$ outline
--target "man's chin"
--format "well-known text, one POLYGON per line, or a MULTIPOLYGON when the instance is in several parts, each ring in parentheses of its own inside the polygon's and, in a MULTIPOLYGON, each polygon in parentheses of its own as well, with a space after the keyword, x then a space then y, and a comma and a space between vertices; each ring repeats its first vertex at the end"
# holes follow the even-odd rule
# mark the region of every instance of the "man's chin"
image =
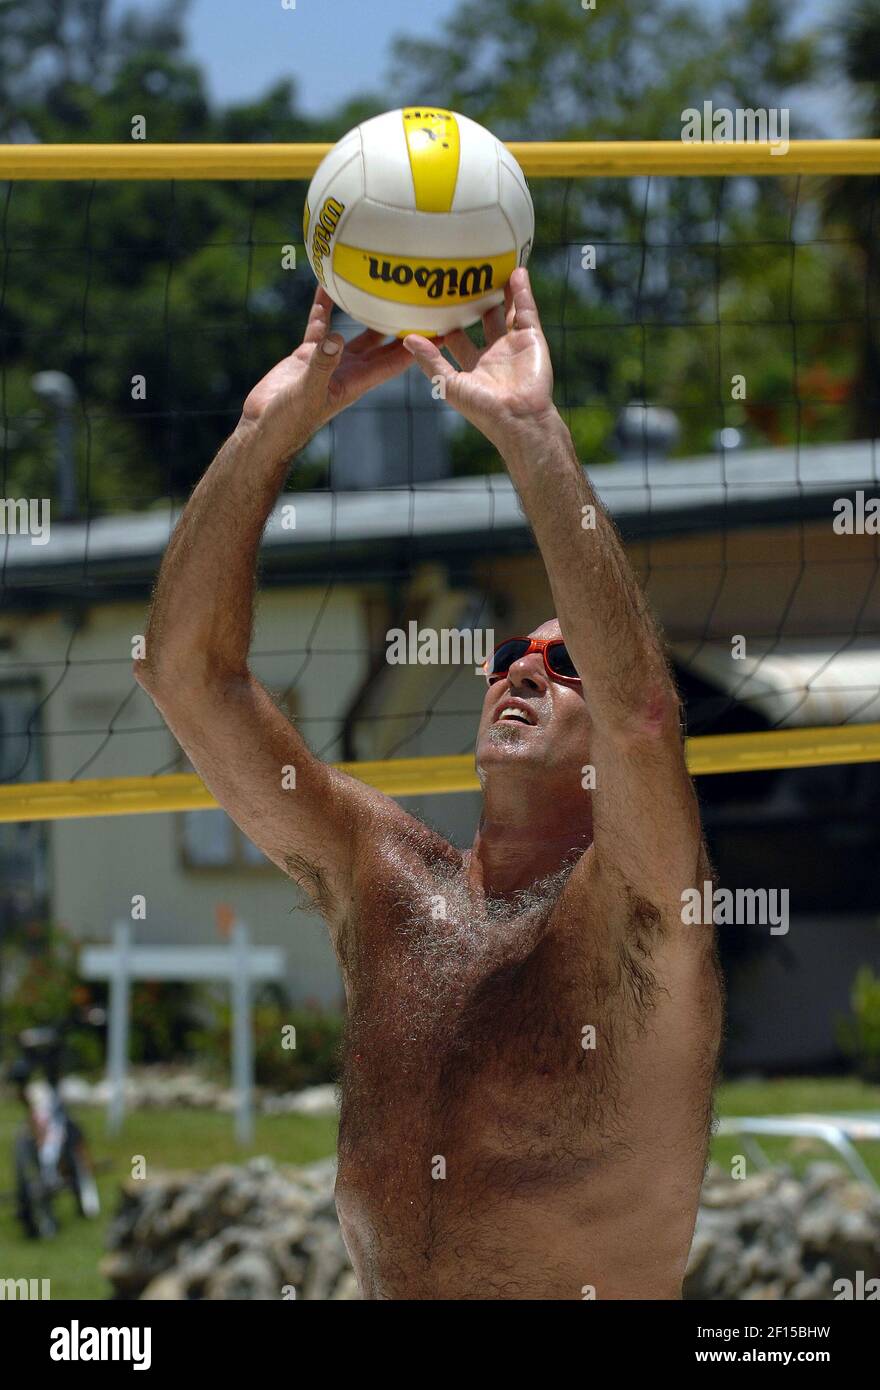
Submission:
POLYGON ((516 723, 495 722, 486 729, 477 747, 476 760, 478 769, 490 765, 532 758, 537 754, 541 743, 540 732, 535 726, 526 726, 516 723))

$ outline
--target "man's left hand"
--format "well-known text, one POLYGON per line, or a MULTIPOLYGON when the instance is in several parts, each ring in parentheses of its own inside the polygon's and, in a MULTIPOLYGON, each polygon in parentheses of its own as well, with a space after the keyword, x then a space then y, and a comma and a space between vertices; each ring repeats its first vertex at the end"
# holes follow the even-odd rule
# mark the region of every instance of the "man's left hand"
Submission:
POLYGON ((503 455, 524 435, 544 429, 551 419, 558 419, 552 399, 553 377, 549 351, 526 269, 515 269, 505 290, 505 307, 498 306, 482 317, 486 346, 480 350, 462 329, 449 333, 439 340, 460 365, 457 371, 441 353, 437 344, 417 334, 407 335, 403 344, 429 379, 442 378, 446 401, 487 437, 503 455))

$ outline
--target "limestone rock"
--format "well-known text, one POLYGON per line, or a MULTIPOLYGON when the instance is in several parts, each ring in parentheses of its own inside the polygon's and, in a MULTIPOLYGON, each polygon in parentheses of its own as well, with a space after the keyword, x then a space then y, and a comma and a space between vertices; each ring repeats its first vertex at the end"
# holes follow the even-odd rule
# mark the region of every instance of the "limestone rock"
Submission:
MULTIPOLYGON (((240 1166, 220 1165, 204 1172, 158 1174, 145 1181, 124 1183, 102 1269, 117 1297, 150 1299, 351 1300, 360 1297, 339 1228, 334 1202, 335 1163, 330 1159, 302 1168, 281 1167, 264 1158, 240 1166)), ((831 1300, 835 1281, 844 1278, 857 1287, 880 1275, 880 1193, 853 1181, 847 1172, 824 1162, 810 1167, 801 1181, 783 1168, 765 1171, 738 1182, 714 1168, 707 1175, 685 1282, 685 1298, 697 1300, 831 1300)))

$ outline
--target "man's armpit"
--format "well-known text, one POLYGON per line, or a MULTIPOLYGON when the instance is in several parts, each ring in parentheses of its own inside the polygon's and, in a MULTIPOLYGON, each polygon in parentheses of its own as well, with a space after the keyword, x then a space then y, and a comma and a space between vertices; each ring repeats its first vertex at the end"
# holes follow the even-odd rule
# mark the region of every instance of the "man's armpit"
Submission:
POLYGON ((332 914, 334 907, 334 899, 330 889, 327 874, 320 865, 312 863, 301 855, 292 853, 285 856, 283 863, 285 871, 292 880, 309 896, 322 915, 327 918, 332 914))

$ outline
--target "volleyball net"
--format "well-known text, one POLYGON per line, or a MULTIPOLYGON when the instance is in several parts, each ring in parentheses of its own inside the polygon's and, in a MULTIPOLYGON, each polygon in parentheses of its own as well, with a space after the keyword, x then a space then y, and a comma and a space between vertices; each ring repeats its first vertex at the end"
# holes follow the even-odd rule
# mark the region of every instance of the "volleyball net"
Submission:
MULTIPOLYGON (((880 760, 880 561, 878 557, 878 384, 880 140, 792 142, 784 156, 761 144, 607 143, 510 145, 532 185, 537 223, 530 268, 555 366, 557 402, 597 490, 617 521, 665 633, 688 716, 688 762, 694 774, 867 764, 880 760)), ((0 821, 24 823, 72 817, 196 810, 214 806, 130 673, 154 575, 181 505, 236 420, 248 388, 299 341, 315 283, 300 238, 306 182, 329 146, 132 145, 7 146, 0 151, 0 391, 4 477, 0 633, 0 821), (50 499, 51 525, 41 531, 41 500, 50 499)), ((388 633, 521 633, 549 616, 547 583, 499 458, 410 372, 338 417, 299 457, 266 534, 253 667, 319 755, 396 797, 476 790, 471 744, 484 689, 473 662, 388 661, 388 633)))

